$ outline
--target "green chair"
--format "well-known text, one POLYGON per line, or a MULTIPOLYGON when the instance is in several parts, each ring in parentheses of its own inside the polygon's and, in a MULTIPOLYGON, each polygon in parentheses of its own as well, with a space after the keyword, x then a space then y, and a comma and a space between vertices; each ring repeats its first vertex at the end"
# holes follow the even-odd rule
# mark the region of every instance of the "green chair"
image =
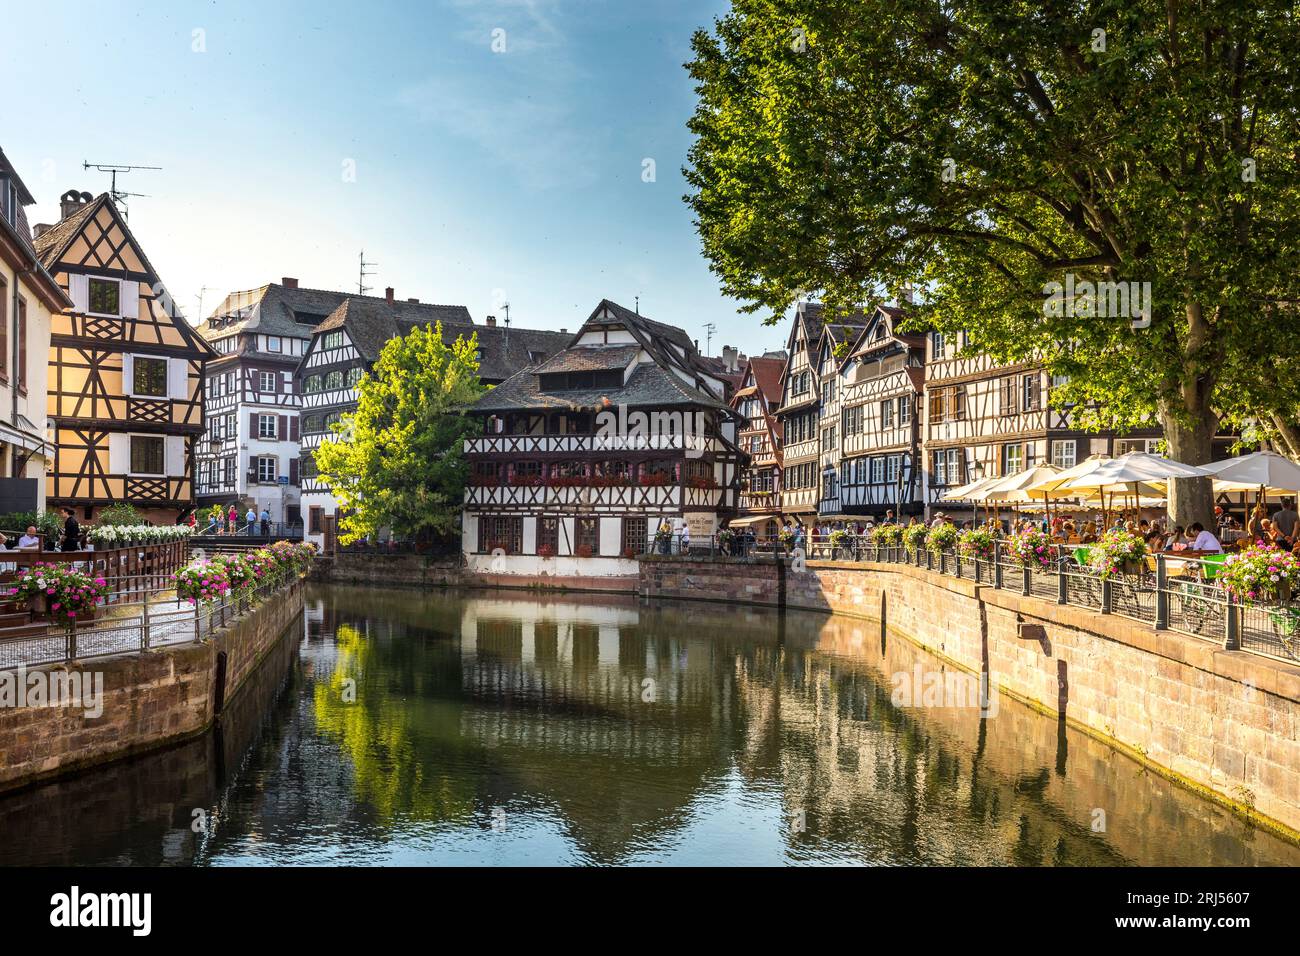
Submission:
POLYGON ((1202 568, 1203 580, 1207 582, 1215 579, 1222 570, 1226 562, 1228 555, 1222 553, 1218 554, 1211 554, 1202 556, 1202 568))
POLYGON ((1084 567, 1089 564, 1090 552, 1090 548, 1082 546, 1074 548, 1073 556, 1075 561, 1080 567, 1084 567))

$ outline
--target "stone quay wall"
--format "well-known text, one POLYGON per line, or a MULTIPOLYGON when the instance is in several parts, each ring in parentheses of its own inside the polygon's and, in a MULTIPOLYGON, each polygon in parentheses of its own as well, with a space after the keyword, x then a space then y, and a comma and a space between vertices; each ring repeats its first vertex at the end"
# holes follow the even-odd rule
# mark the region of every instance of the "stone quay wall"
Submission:
POLYGON ((754 603, 869 617, 934 653, 974 673, 988 672, 991 686, 1106 741, 1149 768, 1178 781, 1292 839, 1300 839, 1300 667, 1109 615, 1062 605, 904 565, 809 561, 804 572, 770 563, 749 563, 727 558, 641 558, 639 594, 648 597, 754 603))
POLYGON ((0 791, 11 790, 181 741, 207 731, 218 714, 235 696, 285 632, 302 615, 304 582, 300 580, 274 595, 203 642, 168 645, 147 651, 31 668, 21 673, 28 682, 39 673, 41 683, 57 672, 80 673, 84 688, 82 698, 56 707, 32 704, 0 707, 0 791), (103 678, 96 717, 83 705, 92 682, 103 678), (224 681, 219 672, 224 662, 224 681))

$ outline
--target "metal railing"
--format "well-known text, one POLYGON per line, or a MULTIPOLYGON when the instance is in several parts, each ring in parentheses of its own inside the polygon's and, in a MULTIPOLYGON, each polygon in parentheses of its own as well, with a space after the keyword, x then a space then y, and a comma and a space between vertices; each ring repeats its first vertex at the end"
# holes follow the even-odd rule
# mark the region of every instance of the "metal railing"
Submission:
POLYGON ((1004 552, 1002 540, 997 541, 991 555, 979 557, 951 549, 937 551, 880 546, 864 536, 853 536, 833 543, 827 535, 809 535, 793 541, 738 535, 723 543, 717 537, 691 538, 687 549, 682 548, 679 536, 673 536, 665 553, 732 557, 757 561, 803 557, 809 560, 906 564, 1055 603, 1083 608, 1210 641, 1229 650, 1244 650, 1289 661, 1300 660, 1300 600, 1272 603, 1242 602, 1225 590, 1218 578, 1223 566, 1218 561, 1175 553, 1153 553, 1114 574, 1105 575, 1081 559, 1080 545, 1054 544, 1046 568, 1029 568, 1004 552))
POLYGON ((136 600, 116 600, 98 607, 92 620, 69 627, 43 621, 33 621, 33 629, 43 624, 43 630, 18 636, 0 638, 0 670, 84 660, 128 653, 145 652, 158 647, 203 641, 299 578, 294 572, 267 579, 255 588, 228 595, 221 600, 192 605, 180 598, 173 588, 154 590, 136 589, 136 600))

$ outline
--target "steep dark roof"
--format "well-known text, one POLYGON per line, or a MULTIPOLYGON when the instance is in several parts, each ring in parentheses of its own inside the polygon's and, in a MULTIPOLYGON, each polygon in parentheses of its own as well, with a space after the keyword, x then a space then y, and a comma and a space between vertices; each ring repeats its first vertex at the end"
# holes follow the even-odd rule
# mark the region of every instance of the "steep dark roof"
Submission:
MULTIPOLYGON (((479 376, 482 381, 491 383, 504 381, 519 371, 538 364, 538 355, 543 362, 562 352, 571 337, 568 333, 545 330, 534 330, 515 327, 474 325, 480 352, 479 376)), ((444 331, 448 327, 444 321, 444 331)))
POLYGON ((656 321, 624 307, 608 299, 603 299, 593 312, 593 316, 602 309, 606 309, 621 322, 638 327, 651 337, 667 340, 678 346, 687 356, 698 357, 698 352, 691 338, 680 328, 656 321))
POLYGON ((639 345, 625 345, 608 347, 575 347, 560 352, 533 370, 537 374, 544 373, 614 369, 625 369, 641 350, 639 345))
POLYGON ((455 328, 458 333, 467 334, 471 331, 482 331, 482 327, 474 327, 467 307, 395 301, 391 304, 381 297, 345 296, 339 306, 315 328, 315 332, 321 333, 337 329, 345 329, 351 342, 367 361, 375 362, 386 343, 391 339, 405 334, 415 327, 442 323, 445 332, 455 328))
POLYGON ((621 405, 631 408, 696 406, 726 409, 725 405, 685 383, 674 373, 666 371, 653 362, 644 362, 637 365, 621 388, 600 388, 558 392, 542 392, 538 387, 537 370, 521 371, 490 390, 470 407, 471 411, 486 413, 513 410, 590 410, 621 405))
POLYGON ((2 149, 0 149, 0 171, 7 175, 17 188, 19 205, 30 205, 36 202, 15 168, 9 160, 2 149))

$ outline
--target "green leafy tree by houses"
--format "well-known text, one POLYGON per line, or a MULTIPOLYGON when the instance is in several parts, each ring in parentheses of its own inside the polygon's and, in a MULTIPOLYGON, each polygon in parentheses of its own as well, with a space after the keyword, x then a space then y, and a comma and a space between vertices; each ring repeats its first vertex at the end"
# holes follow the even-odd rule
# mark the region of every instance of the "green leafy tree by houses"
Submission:
MULTIPOLYGON (((727 293, 777 315, 805 294, 847 308, 911 281, 927 293, 914 319, 951 334, 967 332, 969 348, 1008 362, 1039 359, 1069 382, 1054 391, 1055 404, 1102 410, 1080 424, 1123 428, 1158 419, 1173 457, 1194 464, 1208 461, 1217 427, 1249 415, 1266 424, 1296 411, 1294 352, 1300 274, 1300 57, 1300 28, 1289 3, 1193 4, 1178 0, 1031 4, 988 0, 736 0, 713 32, 697 32, 690 70, 699 92, 687 176, 703 246, 727 293), (1047 296, 1066 281, 1127 284, 1053 315, 1047 296), (1104 318, 1132 283, 1150 282, 1150 311, 1104 318)), ((1179 523, 1210 518, 1208 481, 1179 482, 1171 504, 1179 523)))
POLYGON ((462 442, 480 427, 461 411, 484 390, 478 381, 477 335, 445 344, 441 325, 418 328, 385 344, 372 370, 360 380, 358 408, 335 426, 336 440, 322 443, 314 455, 318 476, 340 502, 340 540, 346 544, 388 528, 405 539, 447 535, 457 529, 467 474, 462 442))

